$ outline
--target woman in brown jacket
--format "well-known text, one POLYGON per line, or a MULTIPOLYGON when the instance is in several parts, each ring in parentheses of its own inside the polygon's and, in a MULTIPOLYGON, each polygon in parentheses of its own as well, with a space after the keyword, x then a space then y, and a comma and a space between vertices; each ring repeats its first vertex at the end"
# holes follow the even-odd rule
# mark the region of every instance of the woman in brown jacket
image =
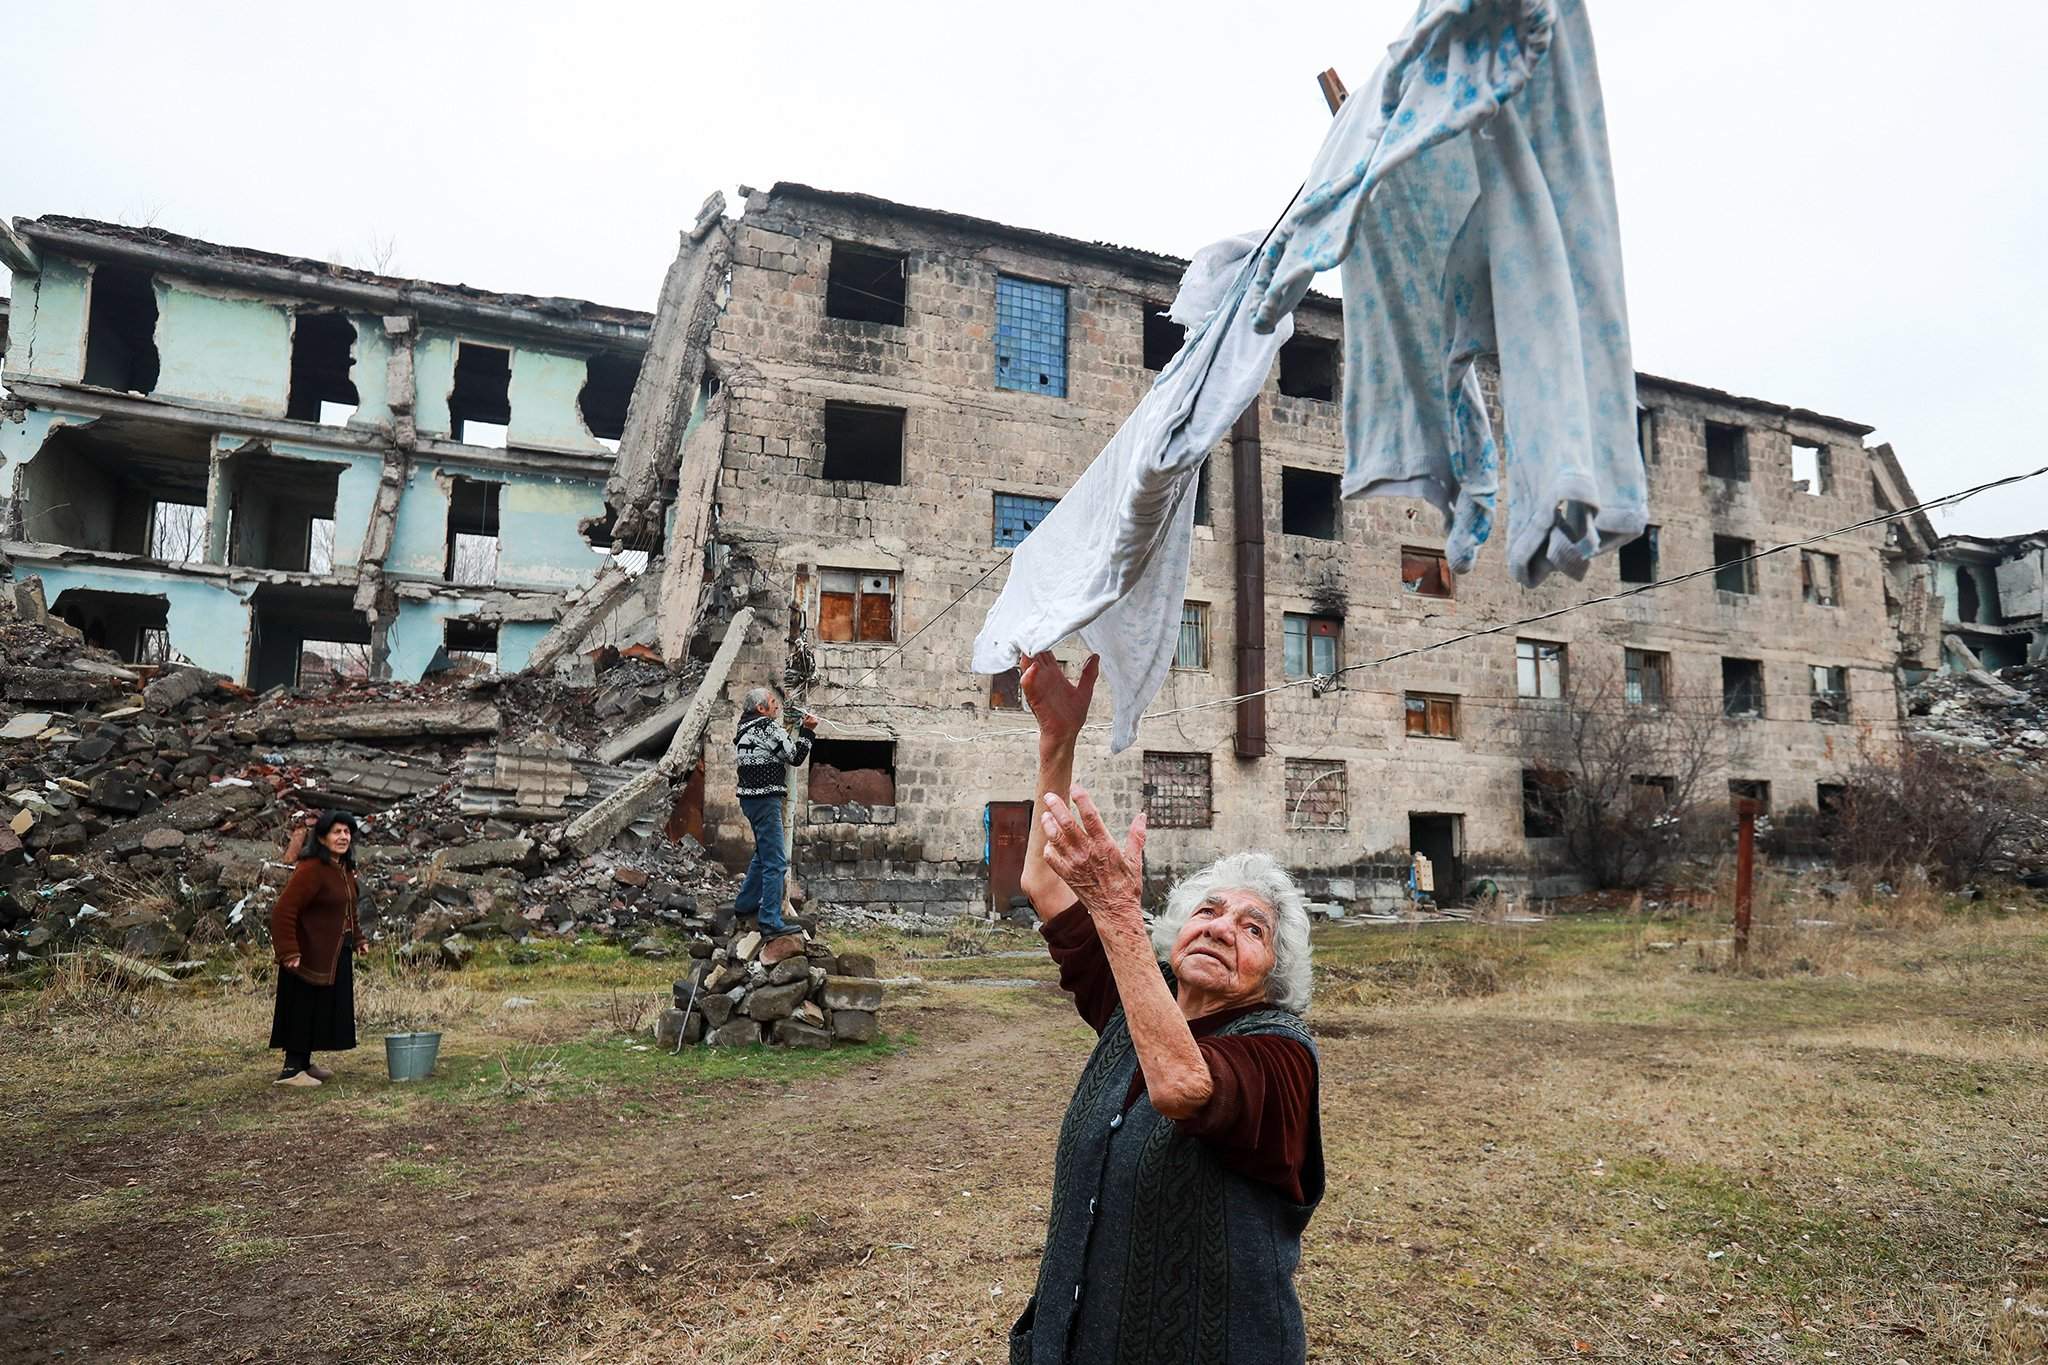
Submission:
POLYGON ((331 810, 318 819, 290 879, 271 910, 273 950, 280 969, 270 1047, 284 1050, 284 1066, 276 1084, 317 1087, 334 1073, 313 1063, 312 1052, 353 1049, 355 1044, 352 955, 368 951, 357 915, 357 887, 351 849, 358 832, 354 819, 346 813, 331 810))

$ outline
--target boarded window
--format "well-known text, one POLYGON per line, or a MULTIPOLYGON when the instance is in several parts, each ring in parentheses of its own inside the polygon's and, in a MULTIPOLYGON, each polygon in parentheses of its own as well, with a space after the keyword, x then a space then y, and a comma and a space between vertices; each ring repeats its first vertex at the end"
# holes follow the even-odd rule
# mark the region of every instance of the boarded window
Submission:
POLYGON ((1721 662, 1724 715, 1731 717, 1755 717, 1764 715, 1764 677, 1762 663, 1756 659, 1723 658, 1721 662))
POLYGON ((1569 774, 1560 770, 1543 768, 1522 769, 1522 814, 1525 838, 1560 838, 1565 832, 1565 817, 1571 782, 1569 774))
POLYGON ((856 804, 868 807, 893 807, 896 803, 895 743, 891 741, 819 739, 814 739, 807 788, 808 800, 815 805, 836 806, 856 804))
POLYGON ((1628 649, 1625 653, 1625 694, 1628 704, 1659 706, 1664 705, 1670 657, 1666 653, 1628 649))
POLYGON ((1400 574, 1403 587, 1408 592, 1427 597, 1450 598, 1454 596, 1453 579, 1441 551, 1409 547, 1404 547, 1401 552, 1400 574))
POLYGON ((1849 718, 1849 700, 1847 690, 1846 669, 1841 667, 1810 666, 1812 719, 1826 723, 1841 723, 1849 718))
POLYGON ((1336 617, 1289 613, 1283 616, 1283 674, 1288 679, 1332 676, 1341 668, 1342 638, 1342 620, 1336 617))
POLYGON ((997 282, 997 333, 995 378, 997 387, 1058 397, 1066 396, 1067 291, 1064 287, 999 275, 997 282))
POLYGON ((1010 548, 1019 545, 1057 505, 1058 499, 997 492, 994 496, 994 520, 993 545, 999 548, 1010 548))
POLYGON ((1770 783, 1765 780, 1743 779, 1729 779, 1728 786, 1731 804, 1744 800, 1755 801, 1757 815, 1768 815, 1771 809, 1770 792, 1770 783))
POLYGON ((1173 667, 1184 670, 1206 670, 1209 665, 1209 609, 1206 603, 1184 602, 1179 635, 1173 667))
POLYGON ((1147 371, 1162 371, 1185 342, 1186 329, 1166 314, 1167 304, 1148 301, 1141 305, 1143 365, 1147 371))
POLYGON ((1738 426, 1709 421, 1705 423, 1705 438, 1707 469, 1709 476, 1726 480, 1745 481, 1750 477, 1746 429, 1738 426))
POLYGON ((1279 361, 1279 388, 1282 395, 1328 402, 1336 399, 1338 364, 1338 345, 1334 340, 1297 334, 1281 346, 1279 361))
POLYGON ((1561 644, 1519 638, 1516 642, 1517 668, 1517 694, 1519 698, 1553 700, 1563 697, 1566 680, 1566 647, 1561 644))
POLYGON ((1620 581, 1629 584, 1646 584, 1656 582, 1658 573, 1658 527, 1650 525, 1636 538, 1622 545, 1618 552, 1618 566, 1620 581))
POLYGON ((1719 591, 1741 595, 1752 595, 1756 592, 1755 563, 1750 557, 1756 552, 1754 542, 1746 539, 1716 535, 1712 541, 1715 567, 1714 582, 1719 591))
POLYGON ((992 710, 1022 709, 1021 686, 1021 669, 1014 667, 991 676, 990 682, 989 705, 992 710))
POLYGON ((509 384, 511 373, 511 351, 507 348, 464 341, 458 343, 453 385, 449 397, 451 433, 458 442, 496 448, 505 446, 510 417, 509 384))
POLYGON ((1831 608, 1839 605, 1840 595, 1839 575, 1839 557, 1834 554, 1812 550, 1803 550, 1801 556, 1803 600, 1810 604, 1831 608))
POLYGON ((821 474, 825 479, 896 485, 904 483, 904 448, 906 413, 902 408, 828 402, 824 411, 825 452, 821 474))
POLYGON ((1458 699, 1452 696, 1414 693, 1407 693, 1404 700, 1405 731, 1408 736, 1442 739, 1456 739, 1458 732, 1458 699))
POLYGON ((1829 446, 1821 443, 1795 439, 1792 442, 1792 466, 1795 489, 1811 495, 1824 495, 1832 491, 1832 472, 1829 446))
POLYGON ((826 315, 831 318, 899 326, 905 323, 907 254, 850 242, 832 242, 826 293, 826 315))
POLYGON ((898 575, 861 570, 821 569, 818 621, 818 639, 828 642, 892 642, 896 639, 898 575))
POLYGON ((1284 776, 1288 827, 1292 829, 1313 829, 1341 830, 1347 828, 1348 808, 1346 764, 1341 760, 1305 759, 1286 759, 1284 776))
POLYGON ((449 506, 445 577, 452 583, 487 586, 497 581, 500 545, 499 507, 501 487, 498 483, 455 477, 452 484, 449 506))
POLYGON ((1172 753, 1147 751, 1144 755, 1144 798, 1148 824, 1157 828, 1208 828, 1212 821, 1211 756, 1203 753, 1172 753))
POLYGON ((1281 473, 1282 533, 1328 540, 1339 539, 1341 524, 1341 482, 1338 475, 1326 472, 1283 467, 1281 473))

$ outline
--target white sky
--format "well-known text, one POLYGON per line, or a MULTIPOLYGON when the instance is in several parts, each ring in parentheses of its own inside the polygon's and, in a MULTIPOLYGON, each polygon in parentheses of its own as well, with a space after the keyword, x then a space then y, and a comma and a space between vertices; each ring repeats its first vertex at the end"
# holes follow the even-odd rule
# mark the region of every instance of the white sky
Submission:
MULTIPOLYGON (((371 265, 386 240, 394 273, 650 308, 679 229, 710 189, 796 180, 1177 254, 1272 220, 1306 169, 1327 119, 1312 74, 1331 64, 1357 89, 1412 9, 1412 0, 1284 4, 1290 39, 1254 6, 1039 3, 1001 7, 867 3, 692 4, 132 4, 19 0, 8 24, 0 214, 66 213, 144 223, 228 243, 371 265)), ((1894 443, 1923 498, 2048 462, 2029 401, 2048 368, 2048 277, 2037 250, 2048 214, 2048 120, 2037 94, 2048 7, 2028 0, 1949 6, 1891 0, 1592 0, 1617 167, 1637 364, 1647 371, 1860 420, 1894 443)), ((1939 515, 1939 529, 2001 535, 2048 526, 2048 476, 1939 515)))

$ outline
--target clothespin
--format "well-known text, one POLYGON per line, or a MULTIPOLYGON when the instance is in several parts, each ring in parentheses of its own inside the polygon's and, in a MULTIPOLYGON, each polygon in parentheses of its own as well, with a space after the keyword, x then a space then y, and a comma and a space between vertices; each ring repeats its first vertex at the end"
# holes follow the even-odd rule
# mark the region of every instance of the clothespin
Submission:
POLYGON ((1318 84, 1332 114, 1336 114, 1348 95, 1348 91, 1335 69, 1330 68, 1319 74, 1317 78, 1318 84))

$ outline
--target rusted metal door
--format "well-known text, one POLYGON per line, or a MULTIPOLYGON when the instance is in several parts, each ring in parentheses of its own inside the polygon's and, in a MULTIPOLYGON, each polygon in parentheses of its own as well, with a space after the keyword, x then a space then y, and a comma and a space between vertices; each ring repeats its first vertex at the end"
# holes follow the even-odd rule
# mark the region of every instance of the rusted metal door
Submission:
POLYGON ((1027 848, 1033 804, 1026 802, 988 802, 989 848, 989 889, 991 910, 998 915, 1007 914, 1013 897, 1021 895, 1021 877, 1027 848))

